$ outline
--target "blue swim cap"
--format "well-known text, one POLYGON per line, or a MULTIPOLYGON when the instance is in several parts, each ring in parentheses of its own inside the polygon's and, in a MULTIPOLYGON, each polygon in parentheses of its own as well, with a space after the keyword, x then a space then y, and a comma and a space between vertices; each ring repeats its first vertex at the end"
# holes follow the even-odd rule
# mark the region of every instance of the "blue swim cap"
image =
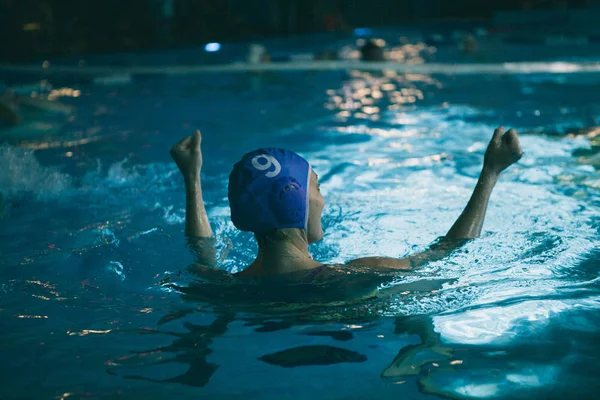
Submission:
POLYGON ((308 202, 310 171, 310 166, 307 161, 295 153, 287 150, 274 148, 262 148, 246 154, 234 166, 229 178, 228 196, 231 210, 231 219, 235 226, 242 231, 248 231, 261 234, 284 228, 295 228, 306 229, 308 217, 308 202))

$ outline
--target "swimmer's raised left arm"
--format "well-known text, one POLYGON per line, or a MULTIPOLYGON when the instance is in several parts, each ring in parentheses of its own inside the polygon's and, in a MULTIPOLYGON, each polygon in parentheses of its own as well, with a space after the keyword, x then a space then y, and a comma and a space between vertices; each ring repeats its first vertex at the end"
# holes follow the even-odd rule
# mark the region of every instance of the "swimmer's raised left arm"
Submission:
POLYGON ((202 139, 200 131, 196 130, 192 136, 183 139, 173 147, 170 151, 171 156, 183 175, 186 194, 186 216, 185 233, 188 239, 188 245, 196 254, 198 258, 197 262, 202 265, 212 267, 216 266, 216 253, 213 232, 210 225, 203 200, 201 182, 200 172, 203 160, 201 150, 201 143, 202 139))
POLYGON ((382 257, 369 257, 350 261, 349 264, 378 267, 405 269, 415 268, 427 262, 441 259, 445 257, 453 250, 469 239, 479 237, 482 229, 490 196, 501 172, 519 160, 523 154, 516 131, 512 128, 504 134, 504 127, 499 127, 495 131, 485 153, 483 167, 476 186, 467 205, 459 217, 444 237, 437 241, 426 251, 401 259, 382 257))

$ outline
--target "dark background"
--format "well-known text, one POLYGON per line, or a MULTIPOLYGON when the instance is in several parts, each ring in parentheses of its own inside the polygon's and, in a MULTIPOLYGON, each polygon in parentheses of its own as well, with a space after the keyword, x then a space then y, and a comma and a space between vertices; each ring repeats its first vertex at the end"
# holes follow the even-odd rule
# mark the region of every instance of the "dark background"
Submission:
POLYGON ((560 10, 590 7, 600 3, 596 0, 334 0, 74 0, 0 0, 0 62, 22 62, 36 60, 49 55, 77 54, 145 50, 149 49, 181 47, 215 41, 246 41, 275 36, 293 35, 310 32, 349 31, 355 27, 397 26, 439 21, 490 21, 495 12, 503 10, 560 10))

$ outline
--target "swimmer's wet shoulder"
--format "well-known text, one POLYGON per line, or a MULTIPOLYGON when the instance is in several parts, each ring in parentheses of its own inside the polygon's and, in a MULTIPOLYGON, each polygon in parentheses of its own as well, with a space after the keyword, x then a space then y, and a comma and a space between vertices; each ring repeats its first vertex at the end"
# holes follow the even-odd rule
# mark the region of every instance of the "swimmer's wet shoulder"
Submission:
MULTIPOLYGON (((262 148, 246 154, 234 166, 229 179, 228 195, 232 221, 239 230, 253 232, 258 244, 258 253, 253 263, 236 277, 242 278, 264 276, 302 276, 305 271, 316 280, 326 277, 337 276, 340 270, 329 268, 323 263, 313 259, 308 251, 308 245, 322 239, 324 235, 321 220, 325 200, 321 194, 317 175, 306 160, 297 154, 288 150, 273 148, 262 148)), ((385 270, 412 270, 430 261, 442 259, 468 239, 476 238, 480 235, 491 193, 501 172, 520 159, 522 152, 516 132, 512 129, 505 133, 500 126, 494 133, 485 153, 483 167, 476 186, 466 207, 447 233, 423 252, 403 258, 379 256, 361 258, 349 261, 347 266, 365 268, 373 272, 385 270)), ((185 138, 171 149, 171 154, 183 176, 186 190, 186 234, 190 239, 190 247, 197 255, 202 265, 217 267, 213 235, 203 202, 200 172, 203 160, 200 146, 202 137, 197 130, 192 137, 185 138)))

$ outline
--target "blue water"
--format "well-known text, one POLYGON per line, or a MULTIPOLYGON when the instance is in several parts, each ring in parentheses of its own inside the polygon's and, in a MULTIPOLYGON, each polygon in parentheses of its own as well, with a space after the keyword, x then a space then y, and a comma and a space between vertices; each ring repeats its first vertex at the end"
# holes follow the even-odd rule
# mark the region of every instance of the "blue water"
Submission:
MULTIPOLYGON (((600 386, 600 279, 599 81, 598 75, 410 76, 355 73, 338 72, 134 77, 132 85, 103 86, 75 77, 48 77, 60 100, 79 109, 73 118, 46 116, 24 126, 1 132, 0 161, 0 339, 2 384, 0 398, 164 398, 275 399, 454 398, 593 399, 600 386), (525 154, 519 163, 505 172, 492 195, 482 237, 416 272, 374 278, 363 285, 380 285, 379 299, 325 302, 286 304, 272 302, 272 292, 293 290, 200 285, 195 296, 184 296, 176 289, 194 285, 192 277, 183 272, 194 260, 186 250, 183 236, 184 200, 182 181, 167 152, 172 144, 198 127, 203 130, 205 201, 217 237, 222 269, 235 273, 251 262, 256 248, 248 234, 236 232, 230 221, 225 187, 230 167, 244 152, 263 145, 289 147, 310 160, 319 176, 327 203, 324 215, 325 239, 310 248, 315 258, 332 264, 367 255, 403 256, 421 250, 448 230, 468 200, 481 167, 485 145, 498 124, 517 128, 525 154)), ((341 279, 326 290, 343 289, 347 282, 341 279)))

